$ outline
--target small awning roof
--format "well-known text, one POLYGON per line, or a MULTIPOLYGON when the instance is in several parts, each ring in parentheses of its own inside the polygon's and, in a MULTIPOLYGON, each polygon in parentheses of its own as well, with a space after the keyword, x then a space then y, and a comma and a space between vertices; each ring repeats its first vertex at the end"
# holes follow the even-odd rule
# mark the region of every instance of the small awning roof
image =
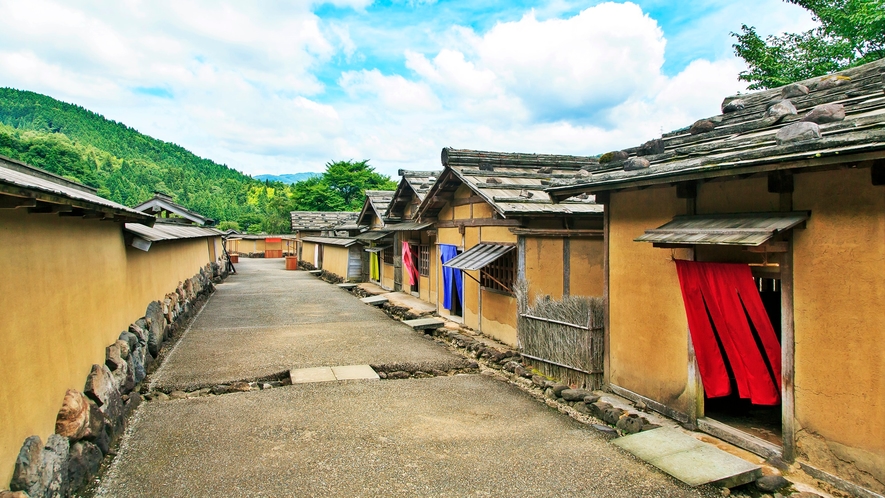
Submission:
POLYGON ((379 231, 368 231, 355 236, 354 237, 355 239, 363 241, 375 241, 386 237, 392 235, 392 232, 388 231, 379 231))
POLYGON ((393 247, 389 245, 385 246, 369 247, 364 248, 366 252, 373 253, 380 252, 388 248, 393 247))
POLYGON ((443 264, 443 266, 455 269, 471 271, 479 270, 516 248, 512 245, 488 244, 479 244, 475 246, 443 264))
POLYGON ((425 229, 430 227, 434 224, 431 222, 425 222, 421 223, 415 222, 404 222, 402 223, 389 223, 385 225, 385 230, 402 231, 416 231, 425 229))
POLYGON ((802 212, 781 212, 708 215, 678 216, 668 223, 656 229, 646 230, 645 234, 634 240, 638 242, 651 242, 657 245, 667 246, 690 245, 717 245, 760 246, 779 233, 794 228, 809 219, 810 212, 802 212))

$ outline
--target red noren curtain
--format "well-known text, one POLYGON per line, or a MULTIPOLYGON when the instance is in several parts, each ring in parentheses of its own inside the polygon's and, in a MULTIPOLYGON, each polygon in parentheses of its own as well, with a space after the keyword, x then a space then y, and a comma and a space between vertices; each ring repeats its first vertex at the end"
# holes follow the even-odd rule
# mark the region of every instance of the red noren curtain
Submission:
POLYGON ((765 309, 748 265, 740 264, 696 262, 677 260, 676 264, 692 339, 705 392, 711 398, 731 395, 729 376, 722 353, 724 352, 735 378, 739 396, 759 405, 776 405, 780 400, 781 366, 780 345, 765 309), (750 326, 752 322, 762 345, 762 350, 758 347, 750 326), (766 356, 771 367, 770 373, 765 361, 766 356))

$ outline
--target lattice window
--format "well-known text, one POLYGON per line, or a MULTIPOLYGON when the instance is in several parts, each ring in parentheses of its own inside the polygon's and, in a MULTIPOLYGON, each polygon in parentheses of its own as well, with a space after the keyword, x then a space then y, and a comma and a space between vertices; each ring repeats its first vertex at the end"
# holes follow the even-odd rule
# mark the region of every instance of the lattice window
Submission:
POLYGON ((394 265, 394 256, 392 247, 388 247, 382 251, 383 263, 390 265, 394 265))
POLYGON ((513 289, 516 273, 516 251, 512 250, 489 264, 481 271, 480 282, 483 287, 508 293, 513 293, 513 289))
POLYGON ((429 277, 430 271, 430 245, 418 245, 418 269, 421 276, 429 277))

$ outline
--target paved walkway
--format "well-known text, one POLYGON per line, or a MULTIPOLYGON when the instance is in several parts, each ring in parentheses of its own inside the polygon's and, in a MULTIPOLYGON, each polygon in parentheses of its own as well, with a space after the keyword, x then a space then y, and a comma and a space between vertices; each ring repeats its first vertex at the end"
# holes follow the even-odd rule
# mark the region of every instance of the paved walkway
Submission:
MULTIPOLYGON (((100 484, 97 496, 626 496, 720 496, 715 490, 689 488, 610 444, 602 435, 543 405, 509 384, 479 374, 421 379, 311 383, 208 397, 146 402, 137 410, 117 456, 100 484)), ((281 260, 245 260, 238 265, 239 274, 228 278, 214 296, 151 382, 164 389, 194 387, 259 377, 296 368, 381 363, 418 363, 442 369, 463 359, 340 289, 301 272, 284 272, 281 260)))

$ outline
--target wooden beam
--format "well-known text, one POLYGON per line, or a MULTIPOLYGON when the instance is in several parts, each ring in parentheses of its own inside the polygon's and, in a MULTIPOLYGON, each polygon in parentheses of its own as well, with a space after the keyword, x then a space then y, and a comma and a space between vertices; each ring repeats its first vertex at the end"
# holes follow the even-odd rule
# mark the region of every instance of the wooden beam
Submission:
POLYGON ((23 208, 33 208, 37 206, 37 200, 33 198, 23 197, 4 196, 0 196, 0 209, 13 209, 22 207, 23 208))
POLYGON ((872 185, 876 186, 880 186, 885 185, 885 160, 876 160, 871 167, 871 177, 872 185))
POLYGON ((28 209, 29 214, 54 214, 73 211, 73 207, 69 205, 55 204, 48 204, 44 203, 36 207, 33 207, 28 209))
POLYGON ((436 228, 450 228, 467 227, 490 226, 521 226, 521 222, 518 220, 510 219, 488 218, 479 218, 475 219, 467 219, 447 221, 442 221, 435 224, 436 228))
POLYGON ((763 244, 759 246, 755 246, 747 247, 747 251, 754 253, 786 253, 789 249, 789 244, 784 241, 780 242, 768 242, 763 244))
POLYGON ((451 201, 451 206, 459 206, 478 203, 486 203, 485 199, 479 196, 474 195, 467 198, 459 199, 455 199, 451 201))
POLYGON ((697 182, 691 181, 686 182, 681 182, 676 184, 676 190, 677 198, 682 199, 693 199, 697 197, 697 182))
POLYGON ((789 171, 779 170, 768 173, 768 193, 792 193, 794 189, 793 174, 789 171))
POLYGON ((571 237, 600 238, 604 236, 604 229, 544 229, 522 228, 511 228, 510 232, 518 235, 540 237, 562 237, 566 238, 571 237))

